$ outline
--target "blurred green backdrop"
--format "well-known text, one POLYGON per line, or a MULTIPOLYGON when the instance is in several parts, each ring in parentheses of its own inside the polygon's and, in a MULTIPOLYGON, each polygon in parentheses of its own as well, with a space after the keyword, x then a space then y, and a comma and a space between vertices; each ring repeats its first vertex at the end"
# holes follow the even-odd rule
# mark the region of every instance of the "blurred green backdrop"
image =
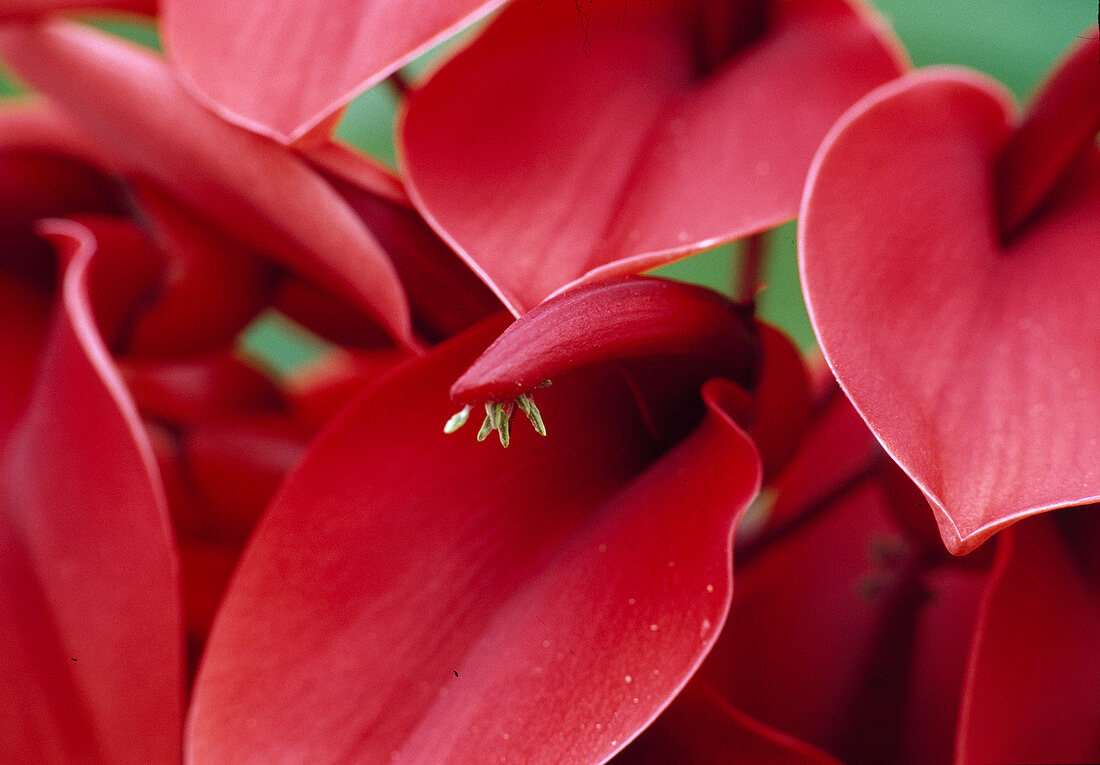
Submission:
MULTIPOLYGON (((1005 83, 1021 100, 1031 92, 1047 69, 1074 40, 1097 22, 1097 0, 873 0, 872 4, 891 22, 915 65, 958 64, 976 68, 1005 83)), ((767 234, 768 259, 759 300, 761 315, 787 330, 804 349, 815 344, 798 283, 794 221, 767 234)), ((396 104, 394 90, 382 83, 353 101, 336 133, 393 167, 396 163, 392 135, 396 104)), ((313 355, 319 346, 307 335, 274 317, 256 325, 246 344, 282 370, 294 366, 313 355)), ((738 244, 721 247, 659 270, 663 275, 704 284, 728 293, 737 264, 738 244)), ((157 48, 156 33, 150 28, 126 24, 98 22, 99 26, 157 48)), ((402 74, 413 82, 429 62, 445 52, 453 42, 444 44, 406 67, 402 74)), ((0 95, 17 92, 10 81, 0 75, 0 95)))

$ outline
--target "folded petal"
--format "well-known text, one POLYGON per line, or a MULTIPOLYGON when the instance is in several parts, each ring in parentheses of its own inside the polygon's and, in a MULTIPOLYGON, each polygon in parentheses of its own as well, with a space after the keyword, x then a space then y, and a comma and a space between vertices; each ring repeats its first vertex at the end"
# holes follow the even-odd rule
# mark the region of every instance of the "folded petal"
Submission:
POLYGON ((406 0, 368 0, 352 3, 330 3, 319 0, 263 0, 240 4, 212 2, 205 0, 163 0, 163 30, 166 45, 185 85, 220 116, 248 129, 287 144, 311 137, 326 137, 335 125, 331 118, 359 94, 432 45, 503 4, 503 0, 439 0, 411 3, 406 0))
MULTIPOLYGON (((182 710, 182 619, 179 603, 178 563, 173 550, 166 505, 151 449, 134 408, 96 330, 87 291, 96 264, 84 233, 60 221, 49 230, 70 253, 56 310, 20 410, 7 432, 0 432, 0 618, 5 626, 0 631, 0 759, 12 762, 172 762, 178 760, 182 710)), ((5 371, 13 346, 3 342, 5 371)), ((5 299, 4 313, 16 307, 5 299)))
POLYGON ((310 761, 497 761, 504 755, 528 761, 556 759, 601 761, 620 749, 666 705, 700 661, 721 625, 730 592, 730 527, 756 490, 760 463, 750 442, 723 411, 726 384, 706 387, 707 416, 691 435, 663 456, 656 453, 620 372, 604 364, 563 376, 539 398, 551 436, 543 438, 518 427, 508 450, 441 431, 452 410, 447 388, 500 329, 500 322, 471 331, 407 366, 364 395, 329 426, 282 489, 254 537, 215 624, 196 686, 187 744, 191 761, 309 757, 310 761))
POLYGON ((956 757, 960 763, 1011 762, 1086 762, 1100 760, 1100 652, 1100 582, 1096 579, 1095 562, 1100 554, 1097 508, 1085 508, 1028 520, 1006 533, 984 602, 971 654, 956 757), (1071 538, 1059 515, 1079 515, 1091 534, 1078 527, 1071 538))
POLYGON ((441 236, 459 252, 517 315, 575 280, 644 271, 714 245, 765 229, 793 217, 813 152, 833 122, 862 94, 900 73, 899 57, 882 25, 864 9, 839 0, 746 3, 726 2, 568 3, 522 0, 509 5, 485 32, 410 95, 399 131, 400 151, 412 198, 441 236), (706 37, 711 31, 728 27, 733 37, 722 46, 706 37), (746 16, 715 21, 707 15, 746 16))
POLYGON ((947 547, 956 554, 967 552, 998 530, 1023 517, 1052 508, 1094 502, 1100 497, 1100 300, 1094 286, 1100 278, 1100 263, 1094 255, 1100 236, 1100 151, 1087 146, 1024 231, 1002 246, 997 211, 995 168, 999 152, 1011 136, 1011 108, 1005 93, 988 80, 964 71, 933 70, 917 73, 879 89, 847 114, 823 145, 808 182, 799 237, 803 284, 814 327, 833 372, 883 445, 929 497, 947 547))
POLYGON ((396 273, 381 247, 359 219, 325 181, 303 161, 276 144, 227 124, 198 105, 176 83, 162 60, 137 46, 72 22, 57 20, 37 26, 8 26, 0 35, 0 53, 17 74, 48 94, 77 118, 90 134, 117 153, 127 174, 146 177, 235 237, 335 291, 379 321, 397 341, 413 345, 407 303, 396 273))

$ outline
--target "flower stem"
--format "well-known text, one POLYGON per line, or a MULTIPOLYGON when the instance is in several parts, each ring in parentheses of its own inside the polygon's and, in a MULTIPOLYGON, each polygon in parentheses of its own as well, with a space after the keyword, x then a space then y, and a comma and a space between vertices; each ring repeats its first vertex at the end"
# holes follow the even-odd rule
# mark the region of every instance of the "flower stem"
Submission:
POLYGON ((759 287, 764 264, 766 242, 764 233, 756 233, 742 240, 740 257, 737 262, 735 277, 737 294, 739 301, 748 304, 753 304, 759 287))

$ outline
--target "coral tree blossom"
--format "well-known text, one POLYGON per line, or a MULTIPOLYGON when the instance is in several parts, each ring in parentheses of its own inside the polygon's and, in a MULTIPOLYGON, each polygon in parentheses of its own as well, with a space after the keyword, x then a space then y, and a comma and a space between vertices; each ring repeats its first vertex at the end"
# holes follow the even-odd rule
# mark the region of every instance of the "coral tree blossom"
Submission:
POLYGON ((994 84, 955 69, 908 74, 890 33, 864 6, 845 0, 512 3, 404 101, 397 134, 404 180, 330 137, 344 104, 428 45, 504 4, 496 1, 316 3, 113 2, 106 9, 159 13, 168 58, 47 12, 86 4, 38 0, 0 6, 0 57, 38 95, 0 108, 0 631, 0 760, 15 762, 467 762, 988 761, 1099 759, 1100 527, 1094 507, 1100 481, 1096 276, 1100 181, 1095 37, 1070 54, 1020 120, 994 84), (790 340, 717 292, 635 273, 793 217, 808 173, 800 236, 807 301, 836 378, 810 376, 790 340), (281 377, 241 353, 241 336, 269 309, 290 317, 329 342, 319 361, 281 377))

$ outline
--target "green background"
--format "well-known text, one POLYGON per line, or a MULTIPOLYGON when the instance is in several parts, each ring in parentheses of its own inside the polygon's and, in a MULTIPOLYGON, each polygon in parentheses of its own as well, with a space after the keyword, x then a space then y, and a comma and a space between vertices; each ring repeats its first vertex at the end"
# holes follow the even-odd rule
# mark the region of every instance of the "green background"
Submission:
MULTIPOLYGON (((872 3, 892 24, 916 66, 950 63, 974 67, 1001 81, 1022 99, 1034 89, 1047 69, 1076 38, 1097 22, 1097 3, 1093 0, 876 0, 872 3)), ((805 348, 813 345, 814 339, 799 291, 795 245, 796 230, 793 221, 767 234, 768 260, 759 301, 761 315, 786 329, 805 348)), ((396 102, 393 90, 385 83, 366 92, 352 103, 336 133, 394 167, 395 161, 392 136, 396 102)), ((316 342, 279 319, 268 317, 253 329, 246 344, 282 369, 294 366, 316 352, 316 342)), ((721 247, 659 270, 664 275, 701 283, 728 292, 732 287, 731 276, 737 269, 737 244, 721 247)), ((156 48, 155 31, 131 25, 98 24, 156 48)), ((413 81, 428 62, 447 48, 446 44, 406 67, 404 75, 413 81)), ((0 76, 0 94, 16 92, 9 81, 0 76)))

